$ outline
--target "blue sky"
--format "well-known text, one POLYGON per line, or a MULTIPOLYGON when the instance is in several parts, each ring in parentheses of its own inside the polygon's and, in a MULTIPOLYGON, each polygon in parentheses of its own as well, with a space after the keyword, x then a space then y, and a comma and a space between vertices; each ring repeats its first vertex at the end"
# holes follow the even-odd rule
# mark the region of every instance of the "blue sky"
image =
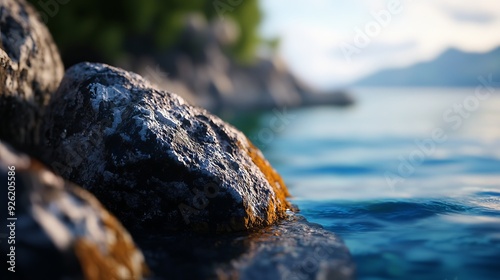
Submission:
POLYGON ((403 67, 419 62, 433 59, 447 49, 452 48, 473 52, 486 52, 500 45, 500 0, 355 0, 349 1, 343 0, 262 0, 264 20, 261 30, 265 37, 281 37, 281 43, 279 52, 294 73, 310 84, 324 89, 341 86, 369 74, 388 67, 403 67))

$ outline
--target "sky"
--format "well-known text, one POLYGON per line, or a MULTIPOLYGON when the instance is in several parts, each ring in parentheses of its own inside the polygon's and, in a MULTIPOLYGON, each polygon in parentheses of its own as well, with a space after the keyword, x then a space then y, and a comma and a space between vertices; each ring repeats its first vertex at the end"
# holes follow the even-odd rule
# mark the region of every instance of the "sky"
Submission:
POLYGON ((362 77, 386 68, 404 67, 420 62, 432 60, 447 49, 454 48, 469 52, 486 52, 500 46, 500 0, 306 0, 260 0, 264 16, 261 32, 266 38, 280 37, 279 53, 294 73, 306 82, 319 88, 328 89, 344 86, 362 77))

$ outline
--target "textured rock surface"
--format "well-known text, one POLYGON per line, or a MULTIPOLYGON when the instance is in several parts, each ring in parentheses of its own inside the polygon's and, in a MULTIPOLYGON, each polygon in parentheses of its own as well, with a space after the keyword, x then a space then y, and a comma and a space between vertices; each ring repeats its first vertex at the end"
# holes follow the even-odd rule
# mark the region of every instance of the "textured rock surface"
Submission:
POLYGON ((63 75, 64 69, 57 49, 47 29, 42 23, 32 7, 23 0, 18 1, 12 0, 0 0, 0 120, 0 138, 8 141, 18 146, 29 147, 37 144, 37 131, 43 111, 43 106, 47 104, 52 93, 56 90, 63 75))
POLYGON ((46 158, 53 161, 52 166, 65 177, 85 187, 93 193, 131 229, 177 230, 188 228, 200 231, 221 232, 242 230, 271 224, 283 217, 289 205, 286 199, 288 193, 281 178, 242 133, 204 110, 187 104, 177 95, 155 89, 138 75, 105 65, 82 63, 71 68, 67 71, 60 87, 52 99, 47 112, 45 135, 50 153, 46 158))
MULTIPOLYGON (((128 233, 114 217, 106 211, 90 193, 58 177, 38 162, 24 155, 18 154, 0 142, 0 182, 15 182, 13 193, 2 195, 2 205, 7 206, 8 197, 15 196, 12 205, 14 205, 13 214, 7 216, 16 218, 15 225, 15 254, 16 258, 15 279, 40 279, 41 275, 45 279, 81 279, 81 275, 86 279, 140 279, 147 270, 142 253, 137 249, 128 233), (15 171, 8 170, 13 166, 15 171)), ((3 259, 10 253, 10 245, 6 242, 0 243, 3 259)), ((2 233, 8 230, 3 228, 2 233)), ((11 235, 9 230, 7 236, 11 235)))
POLYGON ((154 274, 153 279, 233 279, 250 280, 255 279, 268 280, 300 280, 313 279, 322 280, 333 279, 337 280, 354 279, 355 269, 347 248, 337 236, 318 225, 306 222, 304 217, 292 215, 277 225, 248 234, 230 234, 216 237, 202 236, 191 234, 180 236, 152 236, 138 240, 144 251, 147 260, 154 274))

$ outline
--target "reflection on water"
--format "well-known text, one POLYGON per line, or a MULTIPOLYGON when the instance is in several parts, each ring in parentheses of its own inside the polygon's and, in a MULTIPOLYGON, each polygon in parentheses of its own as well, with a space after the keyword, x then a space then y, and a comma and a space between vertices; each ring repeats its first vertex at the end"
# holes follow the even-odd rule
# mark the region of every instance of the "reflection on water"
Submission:
POLYGON ((319 223, 343 237, 355 258, 360 279, 495 279, 500 273, 500 93, 478 103, 474 110, 453 111, 474 93, 474 89, 448 90, 413 89, 409 90, 361 90, 356 96, 359 104, 349 109, 315 108, 292 111, 293 117, 287 127, 272 139, 259 139, 259 132, 269 126, 271 114, 258 118, 258 126, 246 131, 254 142, 260 145, 267 157, 285 179, 303 214, 311 221, 319 223), (430 142, 436 129, 441 130, 443 142, 430 142))

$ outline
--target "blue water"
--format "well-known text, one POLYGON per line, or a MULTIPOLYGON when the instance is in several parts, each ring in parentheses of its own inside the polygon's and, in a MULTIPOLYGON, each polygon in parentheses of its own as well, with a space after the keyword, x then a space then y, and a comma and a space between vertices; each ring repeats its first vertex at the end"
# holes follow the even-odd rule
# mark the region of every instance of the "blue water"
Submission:
POLYGON ((393 89, 389 90, 354 90, 357 103, 354 107, 343 109, 328 107, 311 108, 277 113, 271 112, 255 117, 253 125, 241 126, 284 178, 302 214, 309 220, 320 224, 341 236, 349 248, 357 265, 358 279, 500 279, 500 90, 484 100, 474 99, 474 89, 393 89), (452 111, 454 104, 462 104, 469 102, 461 115, 452 111), (439 142, 432 139, 435 129, 440 129, 439 142), (422 150, 417 143, 427 143, 422 150))

